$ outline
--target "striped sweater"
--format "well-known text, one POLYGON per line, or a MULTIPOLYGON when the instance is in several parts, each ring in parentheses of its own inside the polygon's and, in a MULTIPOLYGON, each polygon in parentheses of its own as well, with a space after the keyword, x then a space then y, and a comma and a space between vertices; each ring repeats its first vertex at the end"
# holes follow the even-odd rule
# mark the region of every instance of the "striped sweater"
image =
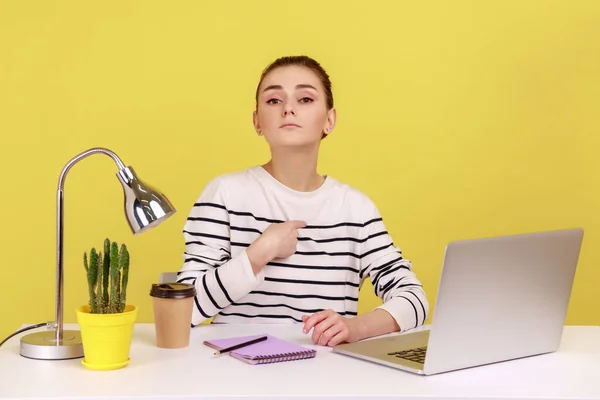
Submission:
POLYGON ((345 317, 357 316, 359 290, 365 278, 370 278, 376 293, 384 303, 378 307, 389 312, 403 331, 423 324, 427 317, 429 306, 421 284, 413 272, 411 263, 402 257, 401 251, 393 242, 385 227, 377 208, 369 198, 359 191, 328 176, 320 188, 311 192, 295 191, 280 183, 263 168, 258 166, 241 171, 221 175, 209 182, 194 205, 184 226, 185 249, 183 266, 178 273, 178 281, 194 283, 197 291, 192 320, 194 326, 214 315, 213 323, 301 323, 302 315, 330 309, 345 317), (270 261, 258 274, 254 274, 246 253, 247 247, 255 241, 270 224, 293 219, 307 221, 307 227, 299 229, 297 252, 288 258, 270 261))

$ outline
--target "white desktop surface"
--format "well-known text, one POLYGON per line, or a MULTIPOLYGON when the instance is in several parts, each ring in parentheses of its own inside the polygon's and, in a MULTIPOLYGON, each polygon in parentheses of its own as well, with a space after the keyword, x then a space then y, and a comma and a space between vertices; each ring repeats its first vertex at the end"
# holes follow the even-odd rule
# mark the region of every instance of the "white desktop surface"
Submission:
MULTIPOLYGON (((515 399, 600 399, 600 326, 566 326, 559 352, 426 377, 333 353, 330 348, 312 345, 309 336, 302 334, 300 325, 209 325, 193 328, 189 348, 173 350, 161 349, 154 346, 154 324, 136 324, 130 356, 132 361, 125 368, 111 371, 94 371, 86 369, 81 363, 81 359, 57 361, 43 361, 24 358, 19 355, 19 337, 35 331, 28 331, 14 337, 0 348, 0 399, 258 399, 287 397, 297 399, 372 399, 376 398, 419 399, 515 399), (213 350, 202 344, 202 340, 265 333, 318 349, 315 359, 251 366, 229 356, 216 357, 213 350)), ((78 329, 78 324, 66 324, 65 329, 78 329)))

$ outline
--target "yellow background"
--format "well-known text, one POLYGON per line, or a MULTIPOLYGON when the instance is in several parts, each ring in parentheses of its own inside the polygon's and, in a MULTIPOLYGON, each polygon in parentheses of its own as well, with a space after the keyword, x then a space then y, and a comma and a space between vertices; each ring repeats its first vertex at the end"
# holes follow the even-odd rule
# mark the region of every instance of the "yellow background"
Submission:
MULTIPOLYGON (((582 226, 586 231, 566 324, 599 324, 600 243, 600 100, 600 2, 596 1, 293 1, 180 1, 158 2, 102 1, 4 1, 0 15, 0 133, 2 138, 1 177, 1 242, 0 337, 5 337, 22 324, 54 320, 55 272, 55 200, 58 176, 69 159, 92 146, 104 146, 114 151, 144 179, 163 190, 179 210, 177 214, 158 228, 133 238, 124 218, 122 190, 116 178, 115 163, 100 154, 78 163, 67 176, 65 198, 65 321, 75 322, 75 308, 88 300, 81 254, 93 246, 101 247, 104 238, 127 243, 131 254, 129 301, 140 306, 139 322, 152 321, 149 287, 163 271, 177 271, 182 263, 184 221, 204 185, 214 176, 267 161, 268 147, 254 132, 251 123, 255 88, 262 68, 280 55, 307 54, 319 60, 332 76, 339 121, 334 133, 323 144, 319 170, 363 190, 376 202, 396 243, 413 262, 433 308, 445 244, 451 240, 582 226)), ((367 284, 361 293, 360 312, 379 304, 367 284)))

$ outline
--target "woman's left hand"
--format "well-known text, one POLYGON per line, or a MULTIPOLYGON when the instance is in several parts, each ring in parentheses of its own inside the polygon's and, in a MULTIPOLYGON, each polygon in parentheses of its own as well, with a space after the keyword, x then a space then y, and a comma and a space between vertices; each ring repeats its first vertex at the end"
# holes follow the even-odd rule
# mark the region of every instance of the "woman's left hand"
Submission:
POLYGON ((303 332, 308 333, 313 328, 312 337, 313 343, 325 346, 334 346, 343 342, 355 342, 361 339, 358 325, 356 320, 352 318, 345 318, 331 309, 327 309, 316 313, 310 316, 304 315, 302 319, 304 323, 303 332))

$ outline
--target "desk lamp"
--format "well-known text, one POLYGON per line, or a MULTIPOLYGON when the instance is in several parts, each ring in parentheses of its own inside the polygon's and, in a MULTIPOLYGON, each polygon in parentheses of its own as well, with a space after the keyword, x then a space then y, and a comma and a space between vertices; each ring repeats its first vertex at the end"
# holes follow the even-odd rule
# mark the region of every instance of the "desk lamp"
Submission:
POLYGON ((133 234, 136 235, 158 225, 176 212, 169 200, 158 190, 140 180, 131 166, 127 167, 116 154, 106 148, 92 148, 74 157, 66 164, 61 173, 58 184, 57 198, 56 287, 56 326, 54 330, 39 332, 27 335, 21 338, 20 347, 20 354, 28 358, 44 360, 55 360, 79 358, 84 356, 80 330, 63 330, 63 255, 64 185, 67 174, 71 167, 79 161, 93 154, 101 153, 109 156, 116 162, 118 169, 117 176, 123 188, 125 200, 125 215, 133 234))

